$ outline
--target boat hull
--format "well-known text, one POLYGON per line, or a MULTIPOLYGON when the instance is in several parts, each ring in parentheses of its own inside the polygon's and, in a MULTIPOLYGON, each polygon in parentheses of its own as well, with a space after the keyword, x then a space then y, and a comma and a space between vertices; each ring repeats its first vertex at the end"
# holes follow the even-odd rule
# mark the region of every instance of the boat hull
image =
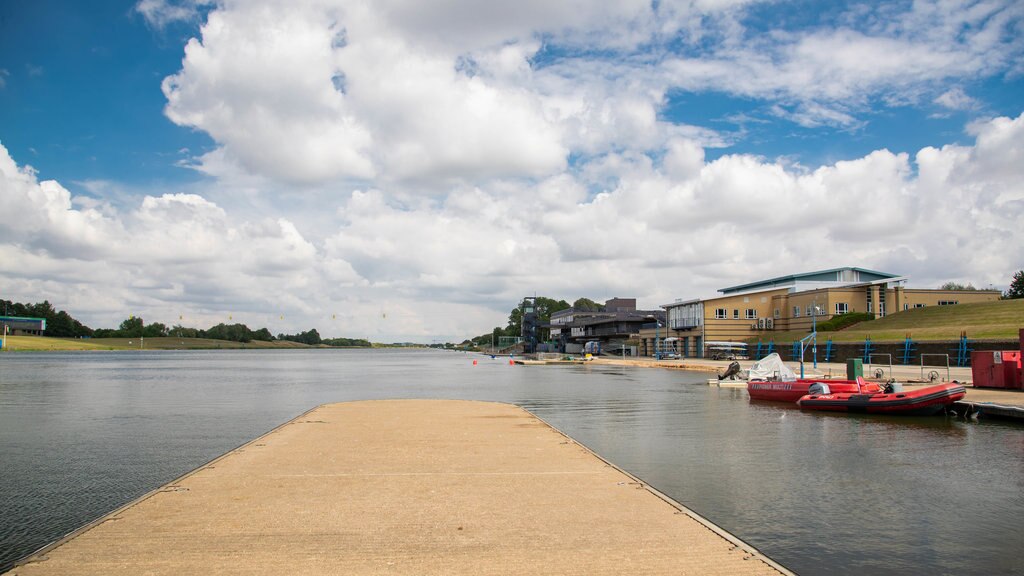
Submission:
POLYGON ((876 384, 864 381, 846 380, 799 379, 792 381, 751 381, 746 384, 750 399, 794 403, 804 396, 808 395, 810 386, 817 383, 826 384, 833 393, 847 393, 880 392, 881 388, 876 384))
POLYGON ((826 411, 883 414, 932 415, 942 412, 948 407, 965 396, 966 390, 962 385, 949 383, 931 386, 899 393, 878 393, 870 394, 837 392, 839 393, 805 395, 798 400, 798 405, 803 409, 826 411))

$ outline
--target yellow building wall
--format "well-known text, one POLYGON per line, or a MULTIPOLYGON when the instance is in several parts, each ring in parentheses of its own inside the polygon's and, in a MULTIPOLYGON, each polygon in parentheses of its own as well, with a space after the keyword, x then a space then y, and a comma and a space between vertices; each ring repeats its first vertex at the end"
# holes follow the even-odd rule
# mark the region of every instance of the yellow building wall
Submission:
MULTIPOLYGON (((936 306, 941 301, 954 301, 960 304, 994 301, 998 300, 1001 295, 999 291, 980 290, 966 291, 911 289, 903 289, 907 309, 913 309, 917 303, 927 306, 936 306)), ((899 311, 903 311, 902 304, 899 311)))
POLYGON ((715 298, 704 301, 704 341, 741 341, 755 337, 767 331, 756 328, 758 318, 773 318, 773 308, 774 296, 785 294, 787 289, 778 289, 749 294, 715 298), (716 318, 717 309, 726 309, 726 318, 716 318), (747 318, 746 309, 754 310, 755 318, 747 318))
MULTIPOLYGON (((967 303, 999 300, 999 291, 955 291, 928 289, 885 288, 880 285, 862 285, 851 287, 827 288, 791 293, 785 288, 741 295, 731 295, 703 300, 704 326, 689 330, 663 330, 659 336, 663 339, 668 336, 680 338, 675 348, 685 356, 697 356, 703 352, 696 349, 697 338, 702 338, 701 343, 720 341, 740 342, 750 339, 770 340, 774 331, 812 331, 812 318, 806 314, 809 306, 818 306, 822 314, 816 317, 817 322, 827 321, 836 315, 836 303, 845 303, 848 312, 869 312, 878 315, 881 291, 885 290, 886 315, 902 312, 905 304, 910 310, 917 304, 934 307, 941 301, 967 303), (759 329, 756 322, 758 318, 773 319, 773 329, 759 329), (716 318, 717 309, 725 309, 727 318, 716 318), (746 309, 753 309, 756 318, 746 318, 746 309), (800 306, 800 316, 793 317, 793 308, 800 306), (872 302, 869 311, 868 300, 869 290, 872 302), (685 336, 687 345, 684 349, 682 340, 685 336)), ((643 330, 640 336, 640 354, 654 353, 654 331, 643 330)))

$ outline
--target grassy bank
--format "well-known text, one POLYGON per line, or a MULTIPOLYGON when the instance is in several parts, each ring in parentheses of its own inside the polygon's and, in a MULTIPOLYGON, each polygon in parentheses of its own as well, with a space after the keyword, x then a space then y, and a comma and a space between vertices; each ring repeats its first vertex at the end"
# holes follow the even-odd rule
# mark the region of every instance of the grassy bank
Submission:
POLYGON ((255 341, 247 343, 211 339, 167 337, 138 339, 132 338, 65 339, 34 336, 8 336, 5 350, 14 351, 80 351, 103 350, 185 350, 208 349, 280 349, 313 348, 309 345, 288 341, 275 341, 271 342, 255 341))
MULTIPOLYGON (((949 341, 958 339, 964 330, 970 340, 1017 340, 1020 328, 1024 328, 1024 299, 943 306, 936 306, 907 310, 878 319, 860 323, 840 331, 818 333, 819 342, 831 337, 834 342, 863 342, 868 335, 874 341, 903 341, 908 334, 916 341, 949 341)), ((791 342, 807 336, 808 332, 767 332, 762 337, 762 342, 772 338, 777 344, 791 342)))

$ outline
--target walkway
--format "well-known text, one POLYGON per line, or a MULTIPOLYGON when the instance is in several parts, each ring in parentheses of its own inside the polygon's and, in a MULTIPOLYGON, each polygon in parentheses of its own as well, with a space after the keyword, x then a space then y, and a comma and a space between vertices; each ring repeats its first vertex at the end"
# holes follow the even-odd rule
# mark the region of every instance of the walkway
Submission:
POLYGON ((606 462, 524 410, 505 404, 460 401, 394 400, 324 405, 138 500, 37 555, 11 572, 23 576, 49 574, 557 574, 561 575, 682 574, 775 574, 787 572, 733 537, 606 462))

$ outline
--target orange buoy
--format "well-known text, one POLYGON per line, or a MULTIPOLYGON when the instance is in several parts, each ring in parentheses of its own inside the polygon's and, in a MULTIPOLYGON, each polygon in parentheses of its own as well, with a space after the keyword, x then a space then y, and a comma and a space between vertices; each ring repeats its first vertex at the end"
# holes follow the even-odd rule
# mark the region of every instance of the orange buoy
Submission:
POLYGON ((478 362, 477 360, 473 360, 472 364, 475 366, 475 364, 476 366, 478 362))

